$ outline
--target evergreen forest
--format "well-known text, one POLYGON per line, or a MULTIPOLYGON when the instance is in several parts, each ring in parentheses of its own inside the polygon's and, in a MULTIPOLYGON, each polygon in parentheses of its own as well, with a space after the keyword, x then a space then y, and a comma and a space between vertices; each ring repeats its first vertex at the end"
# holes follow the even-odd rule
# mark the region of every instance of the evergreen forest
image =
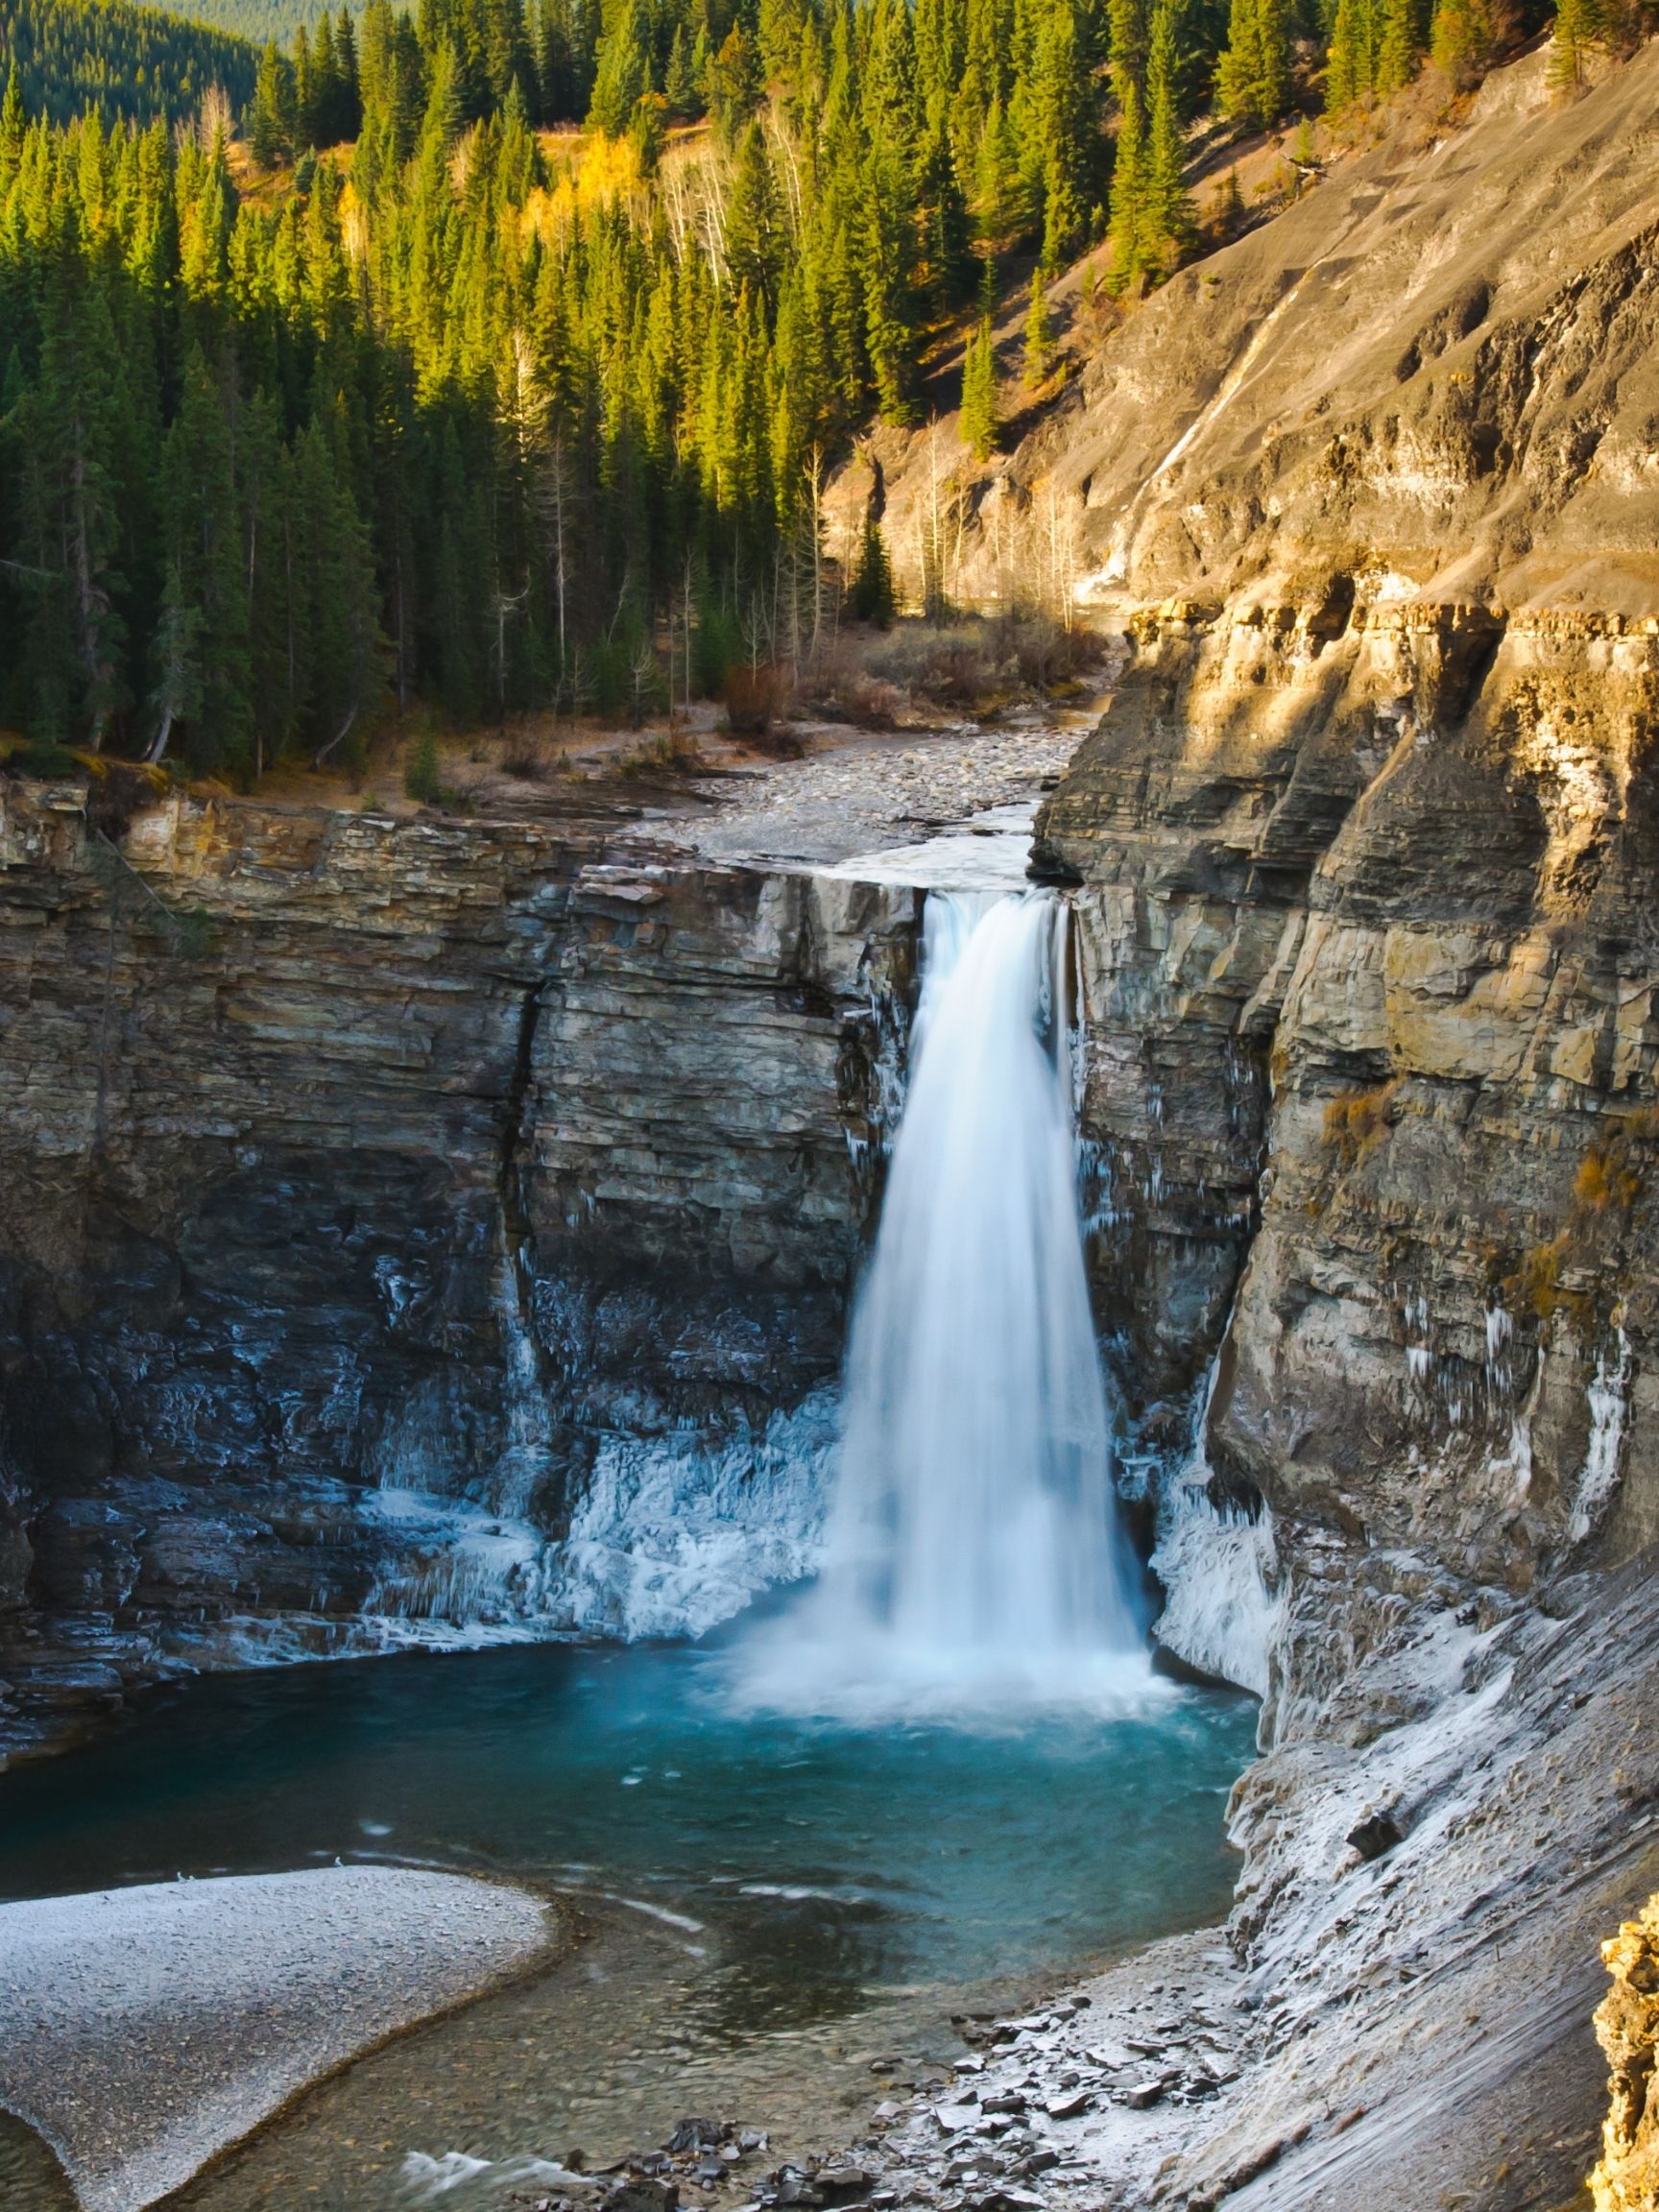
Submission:
POLYGON ((0 74, 15 76, 26 109, 60 125, 92 108, 108 122, 171 120, 191 116, 216 87, 238 111, 252 94, 258 51, 243 37, 126 0, 0 0, 0 74))
MULTIPOLYGON (((472 722, 531 707, 628 713, 718 689, 732 668, 801 658, 825 615, 822 485, 864 426, 921 421, 929 355, 966 336, 965 442, 986 455, 998 438, 989 311, 1018 278, 1036 375, 1051 348, 1044 283, 1088 246, 1109 238, 1108 283, 1128 300, 1192 252, 1196 219, 1183 175, 1194 117, 1243 130, 1283 123, 1319 91, 1338 116, 1408 81, 1428 59, 1468 77, 1527 25, 1475 1, 1338 0, 1328 20, 1311 0, 421 0, 417 15, 374 0, 266 45, 252 80, 217 69, 240 114, 210 99, 191 128, 170 127, 178 100, 103 102, 94 81, 108 9, 0 0, 35 24, 29 50, 15 30, 0 133, 0 715, 39 753, 90 745, 245 779, 280 757, 345 758, 386 706, 421 698, 472 722), (27 53, 60 56, 50 88, 27 53), (72 24, 98 25, 74 63, 72 24)), ((221 39, 176 24, 180 86, 197 85, 221 39)), ((873 517, 857 585, 879 612, 886 560, 873 517)))

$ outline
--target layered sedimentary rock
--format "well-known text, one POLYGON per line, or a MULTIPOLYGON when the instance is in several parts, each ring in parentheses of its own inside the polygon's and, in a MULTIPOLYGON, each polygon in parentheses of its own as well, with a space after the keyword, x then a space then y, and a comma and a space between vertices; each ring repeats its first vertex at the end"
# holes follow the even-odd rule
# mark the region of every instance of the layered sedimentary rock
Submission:
MULTIPOLYGON (((1076 908, 1093 1276, 1104 1347, 1148 1469, 1176 1648, 1264 1690, 1263 1755, 1235 1796, 1240 2080, 1160 2173, 1129 2142, 1116 2176, 1128 2201, 1341 2207, 1564 2201, 1589 2162, 1601 2070, 1589 2032, 1597 1939, 1653 1888, 1658 1180, 1659 285, 1653 160, 1659 48, 1554 105, 1538 54, 1491 78, 1467 116, 1346 160, 1282 218, 1181 276, 1104 343, 1044 427, 964 493, 964 580, 1060 563, 1124 657, 1115 700, 1042 814, 1038 860, 1076 908)), ((64 800, 9 801, 2 835, 6 1511, 0 1578, 13 1623, 60 1654, 84 1638, 118 1671, 219 1621, 464 1609, 468 1575, 561 1620, 649 1626, 718 1578, 720 1530, 771 1528, 781 1572, 873 1190, 871 1148, 914 940, 911 898, 768 871, 667 869, 600 827, 497 830, 181 805, 138 816, 111 858, 64 800)), ((934 464, 931 437, 888 459, 895 518, 934 464)))
POLYGON ((1043 865, 1075 886, 1090 1011, 1084 1129, 1100 1163, 1100 1305, 1130 1404, 1153 1450, 1174 1454, 1159 1558, 1177 1585, 1165 1632, 1179 1650, 1239 1674, 1256 1639, 1265 1756, 1238 1786, 1231 1827, 1246 1857, 1232 1930, 1261 2068, 1228 2120, 1164 2175, 1159 2201, 1354 2207, 1443 2200, 1497 2207, 1564 2200, 1588 2163, 1598 2065, 1588 2025, 1597 1937, 1651 1885, 1655 1695, 1651 1575, 1659 1520, 1656 1353, 1659 617, 1652 121, 1659 52, 1651 48, 1575 105, 1550 105, 1538 56, 1489 81, 1467 125, 1406 162, 1397 145, 1348 165, 1278 223, 1195 272, 1109 344, 1061 423, 1009 463, 1070 471, 1088 597, 1129 649, 1116 698, 1038 822, 1043 865), (1496 2029, 1500 1955, 1528 1960, 1528 2017, 1496 2029), (1183 1465, 1170 1407, 1208 1370, 1198 1444, 1183 1465))
POLYGON ((1659 2048, 1659 1899, 1650 1899, 1641 1911, 1602 1946, 1602 1956, 1614 1984, 1596 2013, 1597 2032, 1611 2070, 1609 2088, 1610 2108, 1604 2124, 1602 2155, 1589 2182, 1597 2212, 1636 2212, 1659 2200, 1659 2101, 1656 2097, 1655 2055, 1659 2048))
MULTIPOLYGON (((618 1588, 600 1545, 574 1583, 550 1575, 541 1540, 567 1532, 615 1435, 668 1459, 716 1471, 730 1522, 768 1470, 767 1428, 819 1395, 836 1367, 847 1288, 872 1197, 884 1026, 902 1016, 913 931, 910 897, 826 879, 655 866, 600 820, 547 827, 421 821, 167 799, 107 830, 88 825, 80 787, 0 790, 0 1357, 4 1369, 0 1598, 12 1685, 31 1708, 261 1632, 325 1648, 351 1616, 528 1614, 597 1626, 649 1595, 618 1588)), ((726 1559, 727 1577, 799 1568, 801 1484, 769 1553, 777 1499, 757 1498, 758 1563, 726 1559)), ((640 1468, 611 1466, 611 1488, 640 1485, 640 1468)))

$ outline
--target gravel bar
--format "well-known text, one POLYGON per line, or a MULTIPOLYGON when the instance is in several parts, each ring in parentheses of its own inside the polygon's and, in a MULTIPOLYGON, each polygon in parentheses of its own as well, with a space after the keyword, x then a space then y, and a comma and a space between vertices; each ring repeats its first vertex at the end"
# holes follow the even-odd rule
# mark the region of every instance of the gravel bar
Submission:
POLYGON ((338 1866, 291 1873, 152 1885, 0 1905, 0 2103, 36 2128, 55 2149, 86 2212, 138 2212, 182 2183, 306 2084, 397 2031, 459 2003, 544 1952, 558 1932, 553 1910, 526 1892, 465 1877, 386 1866, 338 1866))

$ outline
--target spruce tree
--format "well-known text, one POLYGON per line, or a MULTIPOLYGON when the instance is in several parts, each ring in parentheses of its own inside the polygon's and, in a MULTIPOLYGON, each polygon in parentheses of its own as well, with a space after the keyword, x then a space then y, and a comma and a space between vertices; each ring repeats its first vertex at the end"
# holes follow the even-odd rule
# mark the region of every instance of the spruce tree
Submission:
POLYGON ((1024 328, 1023 379, 1028 387, 1035 388, 1046 381, 1053 362, 1053 338, 1043 274, 1040 265, 1032 276, 1028 311, 1024 328))
POLYGON ((848 600, 854 619, 884 629, 891 625, 897 611, 897 600, 888 553, 879 520, 875 493, 866 507, 860 548, 859 564, 848 600))
POLYGON ((692 65, 692 52, 685 22, 676 25, 664 77, 663 92, 669 115, 677 122, 690 122, 701 112, 702 101, 692 65))
POLYGON ((1227 119, 1251 128, 1266 129, 1279 120, 1288 101, 1291 59, 1291 17, 1285 0, 1232 0, 1227 42, 1216 68, 1216 101, 1227 119))
POLYGON ((993 101, 981 130, 974 175, 974 213, 976 242, 983 257, 1004 250, 1028 228, 1031 213, 1025 200, 1020 156, 1012 123, 999 100, 993 101))
POLYGON ((969 336, 965 352, 960 424, 961 439, 979 462, 986 462, 995 450, 999 433, 997 369, 990 320, 986 317, 969 336))
POLYGON ((1058 271, 1075 245, 1084 226, 1094 181, 1091 111, 1085 95, 1086 80, 1080 61, 1074 15, 1069 0, 1057 0, 1039 28, 1032 75, 1032 122, 1044 150, 1042 176, 1043 214, 1042 259, 1046 270, 1058 271))
POLYGON ((1149 122, 1146 154, 1145 229, 1142 250, 1145 266, 1166 278, 1190 251, 1196 230, 1190 202, 1183 183, 1185 143, 1177 104, 1178 47, 1177 22, 1181 0, 1154 0, 1147 69, 1149 122))
POLYGON ((1375 88, 1381 29, 1379 0, 1337 0, 1327 63, 1326 108, 1330 115, 1337 119, 1369 100, 1375 88))
POLYGON ((650 89, 649 43, 651 28, 643 0, 611 0, 608 24, 599 44, 593 91, 588 120, 605 135, 618 139, 627 133, 639 99, 650 89))
POLYGON ((1557 93, 1571 93, 1583 84, 1586 57, 1604 36, 1605 20, 1602 0, 1558 0, 1551 40, 1547 81, 1557 93))
POLYGON ((920 337, 914 293, 911 244, 915 231, 915 205, 902 153, 884 132, 875 133, 863 169, 864 198, 861 268, 865 312, 865 338, 878 410, 886 421, 903 426, 914 418, 913 386, 920 337))
POLYGON ((1113 282, 1121 287, 1133 287, 1145 274, 1144 244, 1146 228, 1147 161, 1145 95, 1147 61, 1146 43, 1147 22, 1143 0, 1110 0, 1111 82, 1119 116, 1110 203, 1113 282))
POLYGON ((1382 0, 1376 72, 1376 90, 1384 98, 1405 88, 1414 78, 1427 42, 1425 21, 1420 0, 1382 0))
POLYGON ((263 168, 272 168, 288 152, 291 140, 293 101, 291 74, 274 40, 267 40, 262 52, 249 121, 249 144, 255 159, 263 168))
POLYGON ((1142 86, 1131 80, 1120 94, 1119 125, 1111 196, 1112 265, 1113 281, 1120 287, 1134 287, 1147 272, 1145 253, 1148 191, 1147 157, 1142 86))
POLYGON ((740 289, 746 285, 756 299, 771 303, 776 298, 785 236, 783 214, 763 135, 757 124, 748 123, 738 146, 734 174, 728 191, 725 230, 727 265, 732 283, 740 289))
POLYGON ((9 187, 22 154, 26 123, 19 69, 14 59, 8 67, 4 100, 0 104, 0 187, 9 187))
POLYGON ((1495 48, 1496 32, 1491 0, 1439 0, 1433 11, 1430 50, 1433 63, 1461 87, 1475 81, 1489 64, 1495 48))

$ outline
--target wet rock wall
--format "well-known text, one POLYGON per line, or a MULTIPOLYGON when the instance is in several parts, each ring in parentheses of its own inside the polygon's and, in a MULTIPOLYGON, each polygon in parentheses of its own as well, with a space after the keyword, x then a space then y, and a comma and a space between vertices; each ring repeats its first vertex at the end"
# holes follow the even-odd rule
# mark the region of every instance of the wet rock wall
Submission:
MULTIPOLYGON (((557 1536, 579 1499, 603 1433, 670 1431, 719 1450, 737 1483, 760 1408, 789 1408, 833 1376, 849 1283, 873 1193, 883 1064, 908 991, 913 926, 909 895, 735 870, 662 870, 600 821, 549 827, 393 819, 169 798, 107 831, 89 827, 82 786, 0 786, 0 1634, 13 1717, 108 1696, 173 1658, 221 1655, 239 1639, 283 1649, 329 1648, 362 1608, 408 1597, 451 1531, 381 1510, 387 1493, 459 1502, 468 1527, 499 1534, 491 1514, 557 1536)), ((439 1611, 481 1593, 425 1575, 439 1611)), ((514 1603, 546 1598, 522 1573, 514 1603)))

